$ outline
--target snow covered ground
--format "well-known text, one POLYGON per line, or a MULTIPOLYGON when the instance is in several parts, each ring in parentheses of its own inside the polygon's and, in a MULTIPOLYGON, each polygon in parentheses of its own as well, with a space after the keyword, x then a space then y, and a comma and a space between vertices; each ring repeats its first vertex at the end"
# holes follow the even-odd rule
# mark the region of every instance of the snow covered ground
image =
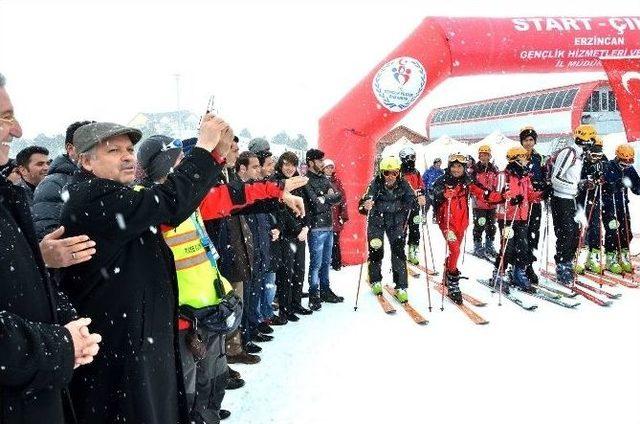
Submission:
MULTIPOLYGON (((227 423, 257 424, 400 423, 520 423, 638 424, 640 419, 640 289, 611 288, 624 294, 609 308, 600 307, 580 298, 582 304, 574 311, 532 298, 540 307, 534 312, 525 311, 507 301, 498 307, 497 297, 472 279, 491 275, 491 265, 468 254, 461 267, 463 274, 473 278, 462 284, 463 290, 488 302, 486 307, 473 309, 491 322, 485 326, 475 325, 449 302, 440 312, 441 297, 432 290, 433 313, 428 312, 424 275, 416 279, 410 278, 410 302, 430 320, 427 326, 419 326, 398 306, 396 315, 386 316, 365 285, 361 286, 358 312, 353 311, 359 266, 352 266, 331 274, 333 290, 346 297, 344 304, 324 304, 321 311, 275 330, 275 341, 263 344, 262 364, 250 366, 235 365, 247 383, 244 388, 227 393, 223 406, 233 412, 227 423)), ((436 226, 431 227, 437 265, 443 261, 443 240, 436 226)), ((390 264, 386 259, 383 269, 391 282, 390 264)), ((631 251, 637 251, 640 247, 634 243, 631 251)))

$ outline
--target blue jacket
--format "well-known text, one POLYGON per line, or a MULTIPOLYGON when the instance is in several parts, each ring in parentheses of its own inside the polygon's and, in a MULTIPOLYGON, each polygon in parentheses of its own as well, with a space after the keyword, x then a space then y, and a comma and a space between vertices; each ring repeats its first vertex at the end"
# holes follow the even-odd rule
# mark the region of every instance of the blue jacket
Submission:
POLYGON ((603 210, 613 213, 615 207, 620 217, 622 213, 627 210, 626 205, 628 202, 628 189, 630 188, 635 195, 640 195, 640 178, 634 167, 630 166, 624 169, 620 166, 618 160, 614 159, 608 162, 605 166, 604 177, 605 180, 602 193, 603 210), (629 188, 625 183, 622 179, 628 179, 629 188))
POLYGON ((432 189, 435 182, 440 176, 444 175, 444 170, 432 166, 427 169, 424 173, 422 177, 424 184, 426 190, 427 190, 428 194, 432 189))

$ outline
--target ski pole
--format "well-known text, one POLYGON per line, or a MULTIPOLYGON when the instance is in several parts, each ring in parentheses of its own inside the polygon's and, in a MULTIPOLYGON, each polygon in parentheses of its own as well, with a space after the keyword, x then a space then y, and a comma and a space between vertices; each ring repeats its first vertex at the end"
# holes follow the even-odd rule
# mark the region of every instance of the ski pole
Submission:
POLYGON ((606 247, 604 250, 603 247, 606 241, 605 237, 606 229, 604 226, 605 224, 603 220, 603 199, 602 201, 603 193, 603 188, 601 184, 599 194, 599 206, 600 228, 600 267, 601 271, 600 278, 600 286, 603 287, 603 276, 605 267, 604 257, 603 250, 606 254, 606 247))
MULTIPOLYGON (((423 252, 423 256, 425 267, 425 273, 427 289, 428 301, 428 307, 430 313, 432 310, 431 297, 430 286, 429 275, 427 263, 426 244, 424 227, 422 232, 423 252)), ((420 213, 421 219, 427 219, 423 212, 424 208, 420 208, 420 213)), ((432 261, 432 265, 435 269, 435 265, 432 261)))
MULTIPOLYGON (((364 262, 368 262, 368 253, 367 255, 367 261, 363 261, 360 268, 359 277, 357 288, 356 298, 354 307, 354 311, 357 311, 358 305, 360 287, 363 273, 364 262)), ((367 211, 366 216, 366 221, 368 225, 368 221, 369 211, 367 211)), ((366 248, 368 249, 368 242, 366 248)))
POLYGON ((616 229, 615 227, 616 232, 618 248, 618 253, 621 257, 622 256, 622 252, 620 235, 619 230, 620 224, 618 220, 617 205, 615 193, 613 193, 612 196, 613 199, 614 213, 616 224, 616 229))
MULTIPOLYGON (((426 229, 427 238, 429 245, 430 255, 432 263, 433 268, 434 266, 434 271, 435 275, 437 275, 437 271, 435 269, 435 262, 434 258, 433 253, 432 243, 430 235, 429 225, 426 221, 427 220, 427 216, 426 207, 423 207, 423 218, 425 222, 423 222, 423 229, 426 229)), ((425 268, 426 266, 426 261, 425 263, 425 268)))
MULTIPOLYGON (((504 245, 502 251, 498 269, 498 275, 500 280, 499 285, 499 290, 498 305, 501 306, 501 297, 503 286, 503 277, 505 258, 507 246, 509 241, 513 236, 513 225, 519 209, 520 205, 521 204, 517 204, 515 209, 514 214, 509 227, 511 231, 511 235, 507 231, 507 226, 502 230, 506 233, 503 236, 505 239, 504 245)), ((506 223, 506 210, 505 212, 505 225, 506 223)))
MULTIPOLYGON (((624 206, 623 210, 625 223, 626 240, 627 244, 627 250, 630 251, 630 224, 628 208, 628 194, 625 189, 625 191, 623 191, 624 202, 624 206)), ((633 274, 635 270, 634 269, 632 264, 632 269, 631 273, 633 274)))
POLYGON ((445 235, 445 260, 444 264, 442 284, 441 297, 441 311, 444 311, 444 294, 446 285, 447 265, 448 258, 449 254, 449 244, 450 222, 451 200, 449 197, 447 200, 447 231, 445 235))

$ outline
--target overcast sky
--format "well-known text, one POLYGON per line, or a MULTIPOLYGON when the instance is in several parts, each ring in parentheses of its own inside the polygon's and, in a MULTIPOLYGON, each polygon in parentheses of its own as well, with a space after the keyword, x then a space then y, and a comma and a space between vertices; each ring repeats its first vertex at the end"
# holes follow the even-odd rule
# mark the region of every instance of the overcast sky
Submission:
MULTIPOLYGON (((637 1, 623 0, 563 2, 557 0, 515 1, 400 1, 326 1, 322 2, 266 1, 96 1, 68 2, 56 1, 0 0, 0 71, 7 76, 10 93, 27 137, 32 137, 41 132, 52 134, 63 132, 67 125, 76 120, 91 119, 126 123, 138 112, 159 112, 176 109, 176 74, 180 74, 180 107, 196 111, 204 110, 209 94, 216 94, 222 115, 236 128, 252 127, 255 134, 273 135, 281 129, 304 133, 314 144, 317 137, 317 119, 429 16, 638 16, 640 12, 637 1)), ((593 74, 490 76, 451 79, 437 88, 405 118, 405 123, 422 134, 427 113, 432 107, 604 77, 593 74)))

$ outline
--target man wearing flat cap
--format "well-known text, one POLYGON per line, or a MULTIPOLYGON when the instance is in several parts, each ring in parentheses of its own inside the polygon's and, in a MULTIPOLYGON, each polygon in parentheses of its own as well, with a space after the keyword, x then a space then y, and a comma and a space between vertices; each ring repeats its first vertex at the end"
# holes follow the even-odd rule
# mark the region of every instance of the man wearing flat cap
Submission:
POLYGON ((176 273, 171 252, 163 240, 158 226, 165 223, 177 225, 188 218, 210 189, 223 167, 225 154, 233 134, 227 124, 217 117, 206 115, 203 120, 197 145, 168 176, 165 182, 140 191, 130 187, 135 175, 134 145, 142 138, 139 130, 105 122, 89 124, 78 129, 74 136, 74 144, 79 154, 79 171, 68 184, 69 198, 62 210, 61 220, 70 235, 87 234, 96 242, 96 253, 91 261, 66 268, 61 283, 80 312, 92 318, 95 330, 103 333, 103 349, 92 365, 74 375, 71 385, 72 400, 80 423, 188 423, 188 419, 178 350, 177 325, 177 286, 176 273))

